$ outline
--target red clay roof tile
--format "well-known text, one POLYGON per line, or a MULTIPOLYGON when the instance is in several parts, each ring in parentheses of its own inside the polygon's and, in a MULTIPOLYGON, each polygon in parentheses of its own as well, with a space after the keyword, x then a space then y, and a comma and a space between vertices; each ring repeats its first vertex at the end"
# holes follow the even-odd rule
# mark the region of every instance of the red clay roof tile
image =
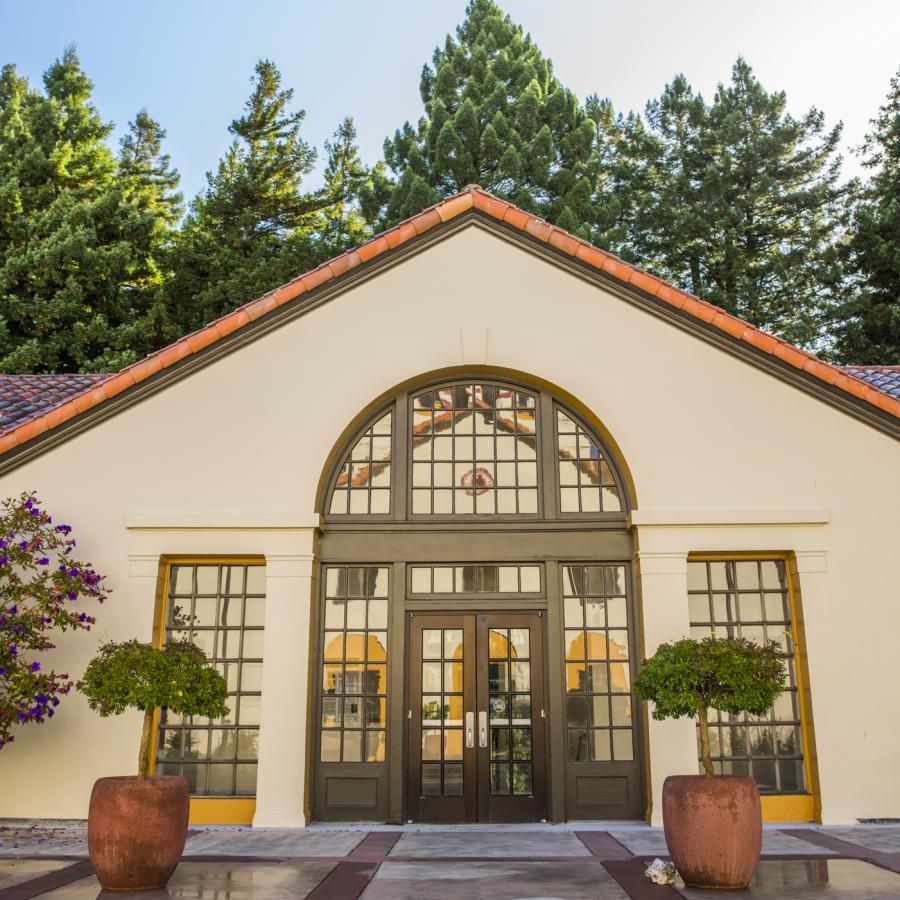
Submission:
MULTIPOLYGON (((62 401, 47 384, 47 401, 43 401, 8 425, 8 432, 0 432, 0 454, 121 392, 160 370, 204 348, 281 305, 336 278, 352 268, 368 262, 400 246, 441 223, 448 222, 472 208, 491 218, 526 232, 566 254, 655 296, 661 302, 680 309, 743 342, 899 418, 900 414, 900 367, 848 367, 844 372, 663 281, 470 184, 465 190, 414 216, 357 248, 244 305, 240 308, 114 376, 0 376, 4 378, 95 379, 91 382, 67 382, 69 394, 62 401)), ((0 429, 3 425, 3 385, 0 379, 0 429)))
POLYGON ((581 246, 578 240, 563 230, 554 227, 548 239, 549 244, 558 250, 571 256, 575 255, 577 250, 581 246))

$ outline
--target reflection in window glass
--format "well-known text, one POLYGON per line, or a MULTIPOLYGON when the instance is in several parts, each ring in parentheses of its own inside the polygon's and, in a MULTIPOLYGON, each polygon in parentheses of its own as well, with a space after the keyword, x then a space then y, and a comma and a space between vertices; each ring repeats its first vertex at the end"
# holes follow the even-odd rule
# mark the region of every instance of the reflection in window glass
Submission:
POLYGON ((625 571, 622 565, 562 566, 565 639, 565 664, 567 733, 568 755, 571 761, 630 761, 634 759, 631 683, 625 571))
POLYGON ((473 593, 538 593, 541 589, 541 567, 537 565, 502 565, 471 564, 457 565, 411 566, 410 585, 413 594, 451 593, 460 594, 473 593))
POLYGON ((392 414, 388 412, 377 420, 358 440, 344 460, 334 485, 329 510, 331 514, 386 514, 390 512, 392 414))
POLYGON ((180 775, 187 780, 192 795, 242 796, 255 794, 262 678, 262 647, 265 601, 265 569, 264 565, 180 564, 170 567, 167 597, 166 642, 189 639, 202 648, 227 681, 229 714, 221 720, 176 716, 164 708, 160 712, 156 754, 156 775, 180 775))
POLYGON ((538 464, 537 443, 538 421, 535 397, 523 391, 495 384, 478 383, 453 385, 433 389, 414 398, 411 423, 412 461, 412 513, 442 515, 503 514, 538 514, 538 464))
POLYGON ((321 699, 320 759, 324 762, 384 762, 386 750, 387 694, 387 631, 388 567, 351 566, 325 568, 324 629, 321 699))
POLYGON ((558 409, 556 414, 560 497, 560 510, 564 513, 582 513, 621 512, 621 506, 618 489, 609 464, 604 458, 595 440, 570 415, 558 409))
POLYGON ((786 566, 783 560, 714 560, 688 562, 688 597, 692 637, 744 637, 759 643, 774 639, 780 644, 789 674, 788 687, 766 716, 758 719, 745 714, 735 715, 709 710, 710 739, 714 769, 719 774, 753 775, 763 793, 795 793, 805 791, 803 748, 786 566))

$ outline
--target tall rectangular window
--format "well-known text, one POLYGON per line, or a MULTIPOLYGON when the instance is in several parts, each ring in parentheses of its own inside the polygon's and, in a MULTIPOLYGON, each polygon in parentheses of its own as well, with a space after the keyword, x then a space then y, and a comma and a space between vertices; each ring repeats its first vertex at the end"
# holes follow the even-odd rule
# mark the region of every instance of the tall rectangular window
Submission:
POLYGON ((712 635, 719 637, 743 637, 761 644, 772 639, 780 645, 788 674, 787 688, 767 714, 758 718, 746 714, 734 715, 710 710, 710 740, 714 769, 719 774, 752 775, 763 793, 800 793, 806 789, 795 646, 792 631, 791 600, 785 561, 775 559, 693 560, 688 563, 688 581, 691 634, 698 639, 712 635))
POLYGON ((228 684, 228 715, 220 719, 176 716, 164 708, 160 713, 156 755, 156 774, 181 776, 187 779, 192 796, 253 796, 256 788, 263 654, 263 634, 265 610, 265 566, 261 564, 176 564, 170 565, 167 588, 165 630, 166 642, 190 639, 206 653, 228 684))
POLYGON ((625 567, 621 565, 566 565, 562 567, 565 637, 565 667, 568 758, 572 761, 633 761, 634 745, 631 690, 628 608, 625 567))
POLYGON ((387 685, 388 568, 372 566, 326 567, 325 574, 324 627, 321 691, 321 720, 320 761, 325 762, 384 762, 386 753, 387 685))

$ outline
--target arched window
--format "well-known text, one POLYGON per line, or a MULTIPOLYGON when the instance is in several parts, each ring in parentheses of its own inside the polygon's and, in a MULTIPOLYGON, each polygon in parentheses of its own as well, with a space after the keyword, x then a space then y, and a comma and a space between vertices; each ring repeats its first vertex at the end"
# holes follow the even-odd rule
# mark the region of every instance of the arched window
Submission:
POLYGON ((573 412, 548 393, 512 383, 472 378, 445 382, 409 391, 381 410, 355 436, 333 473, 325 510, 332 520, 355 517, 399 520, 532 518, 543 519, 578 517, 623 518, 626 505, 623 484, 602 441, 573 412))

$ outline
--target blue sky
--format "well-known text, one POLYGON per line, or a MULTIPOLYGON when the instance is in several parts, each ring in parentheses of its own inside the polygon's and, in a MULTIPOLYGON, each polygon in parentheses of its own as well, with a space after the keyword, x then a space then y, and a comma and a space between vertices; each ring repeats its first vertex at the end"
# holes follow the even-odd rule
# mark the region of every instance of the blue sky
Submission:
MULTIPOLYGON (((383 138, 408 119, 421 115, 418 76, 434 47, 463 19, 465 0, 346 0, 332 4, 302 0, 142 0, 43 0, 39 2, 0 0, 0 63, 12 62, 34 82, 67 44, 76 43, 83 66, 95 84, 94 100, 104 118, 116 122, 115 141, 138 109, 144 107, 168 129, 167 149, 181 173, 186 198, 196 194, 228 144, 227 124, 241 113, 255 62, 263 56, 273 59, 294 91, 297 106, 306 110, 305 137, 319 149, 345 114, 355 116, 363 156, 371 163, 380 157, 383 138)), ((814 104, 825 112, 827 123, 845 122, 846 174, 861 171, 847 149, 860 143, 900 64, 900 4, 895 0, 681 0, 552 0, 501 0, 502 7, 529 32, 553 63, 560 79, 581 97, 594 92, 611 98, 617 110, 640 109, 679 71, 710 98, 740 53, 746 57, 768 90, 786 90, 789 108, 798 115, 814 104)))

